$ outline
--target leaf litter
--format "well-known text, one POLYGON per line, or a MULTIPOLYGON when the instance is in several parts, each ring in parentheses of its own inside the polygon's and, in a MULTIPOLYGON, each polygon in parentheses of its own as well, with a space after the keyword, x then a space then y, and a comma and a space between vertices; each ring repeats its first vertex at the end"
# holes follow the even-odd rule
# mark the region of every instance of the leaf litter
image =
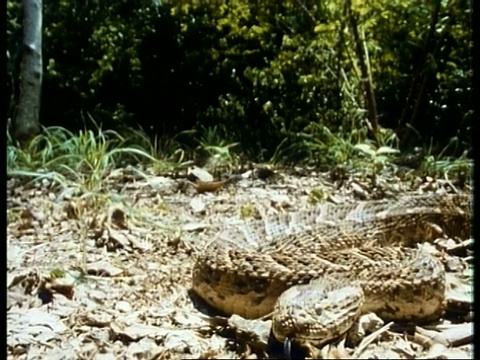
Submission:
MULTIPOLYGON (((331 174, 298 169, 290 173, 268 172, 268 176, 260 176, 261 171, 249 171, 231 181, 214 182, 204 170, 194 171, 216 186, 195 182, 195 189, 184 185, 189 179, 177 179, 150 174, 129 174, 128 168, 111 174, 104 184, 113 199, 102 206, 90 208, 73 192, 54 188, 46 181, 32 186, 11 178, 7 184, 8 197, 7 206, 7 350, 9 359, 167 359, 190 358, 263 358, 279 355, 270 349, 269 319, 248 321, 237 316, 226 318, 209 314, 189 291, 194 257, 222 227, 245 216, 252 216, 268 209, 278 212, 291 211, 325 199, 337 203, 368 198, 385 198, 406 192, 451 191, 450 182, 417 178, 412 181, 392 180, 392 173, 378 178, 374 189, 362 176, 342 176, 339 180, 331 174)), ((344 338, 321 349, 312 348, 306 357, 341 358, 427 358, 436 359, 473 358, 472 301, 472 239, 441 239, 435 244, 423 244, 439 254, 447 267, 447 313, 455 313, 451 320, 448 316, 429 326, 399 329, 369 317, 357 330, 351 330, 350 339, 344 338)))

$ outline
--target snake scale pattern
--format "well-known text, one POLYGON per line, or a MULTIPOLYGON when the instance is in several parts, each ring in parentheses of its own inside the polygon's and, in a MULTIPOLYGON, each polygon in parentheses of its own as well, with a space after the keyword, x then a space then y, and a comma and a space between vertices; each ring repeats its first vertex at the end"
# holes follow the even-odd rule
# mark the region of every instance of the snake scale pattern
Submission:
POLYGON ((308 209, 229 227, 223 231, 197 256, 193 271, 193 290, 209 305, 226 315, 236 314, 251 320, 271 313, 273 334, 280 341, 290 339, 299 343, 322 345, 344 334, 362 313, 373 312, 385 320, 423 322, 438 318, 442 314, 445 296, 445 270, 439 259, 415 245, 445 236, 467 239, 471 236, 472 196, 467 194, 425 194, 404 196, 396 200, 365 201, 343 205, 325 204, 308 209))

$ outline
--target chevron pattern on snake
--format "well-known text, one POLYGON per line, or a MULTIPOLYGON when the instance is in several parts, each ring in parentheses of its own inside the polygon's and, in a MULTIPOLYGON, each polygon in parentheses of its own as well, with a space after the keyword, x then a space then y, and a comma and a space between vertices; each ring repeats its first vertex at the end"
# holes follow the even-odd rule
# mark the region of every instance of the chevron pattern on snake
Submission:
POLYGON ((459 194, 445 195, 430 194, 426 195, 408 195, 396 200, 366 201, 342 205, 325 204, 309 209, 228 228, 222 232, 197 256, 193 271, 193 290, 211 306, 226 315, 236 314, 248 318, 256 318, 272 313, 274 336, 281 341, 288 338, 299 343, 324 344, 345 333, 362 313, 371 311, 387 320, 423 322, 437 318, 442 314, 445 294, 445 270, 438 258, 415 246, 418 242, 432 241, 444 235, 465 239, 470 236, 472 198, 468 195, 459 194))

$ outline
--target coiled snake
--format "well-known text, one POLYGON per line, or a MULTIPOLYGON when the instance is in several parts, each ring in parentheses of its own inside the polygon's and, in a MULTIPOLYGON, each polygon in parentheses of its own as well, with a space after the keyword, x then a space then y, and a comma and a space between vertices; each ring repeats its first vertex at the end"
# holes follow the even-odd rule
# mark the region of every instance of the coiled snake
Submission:
POLYGON ((197 257, 193 272, 193 290, 210 305, 227 315, 235 314, 248 318, 257 318, 272 312, 274 336, 281 341, 288 338, 300 343, 324 344, 345 333, 360 314, 371 311, 387 320, 422 322, 439 317, 442 313, 445 294, 445 269, 438 258, 414 246, 419 242, 432 241, 443 234, 465 238, 470 236, 472 199, 470 195, 429 195, 404 196, 398 200, 368 201, 345 205, 322 205, 290 215, 229 228, 218 235, 197 257))

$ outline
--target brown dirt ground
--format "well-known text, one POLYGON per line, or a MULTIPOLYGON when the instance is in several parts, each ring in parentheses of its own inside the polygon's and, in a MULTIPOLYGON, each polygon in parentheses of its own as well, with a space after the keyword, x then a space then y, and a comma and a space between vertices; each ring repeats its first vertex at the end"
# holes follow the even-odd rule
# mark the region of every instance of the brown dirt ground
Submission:
MULTIPOLYGON (((220 320, 215 325, 197 309, 189 295, 193 257, 219 230, 219 225, 259 207, 273 208, 279 211, 289 211, 308 206, 312 199, 342 202, 363 199, 386 198, 405 193, 470 191, 467 185, 416 177, 405 180, 390 174, 378 177, 376 186, 373 190, 369 179, 357 174, 341 175, 302 169, 281 173, 266 181, 256 178, 255 173, 245 173, 240 181, 226 185, 215 192, 199 193, 183 179, 151 175, 145 178, 135 176, 127 170, 121 168, 105 179, 103 185, 109 199, 96 208, 84 204, 82 197, 48 182, 34 183, 10 179, 7 185, 8 246, 7 251, 8 288, 7 321, 8 359, 166 359, 189 358, 264 358, 272 355, 220 320)), ((443 260, 451 272, 464 280, 456 289, 460 305, 468 311, 455 321, 444 319, 432 325, 409 332, 384 329, 355 348, 345 347, 342 341, 322 349, 321 356, 335 358, 357 357, 372 358, 472 358, 471 314, 468 310, 471 301, 471 250, 459 239, 441 239, 433 246, 440 251, 457 246, 458 254, 444 254, 443 260)))

